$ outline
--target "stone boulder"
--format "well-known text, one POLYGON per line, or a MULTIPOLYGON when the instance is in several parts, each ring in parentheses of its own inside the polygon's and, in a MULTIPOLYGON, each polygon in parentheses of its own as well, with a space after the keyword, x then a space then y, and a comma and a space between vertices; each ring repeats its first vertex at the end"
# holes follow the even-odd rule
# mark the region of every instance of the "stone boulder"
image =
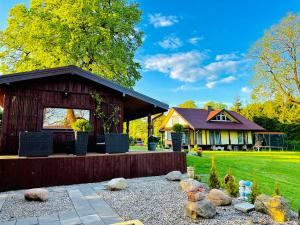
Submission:
POLYGON ((126 179, 122 178, 117 178, 110 180, 107 185, 107 189, 112 191, 121 190, 127 188, 128 184, 127 186, 127 183, 126 179))
POLYGON ((173 171, 169 173, 164 177, 168 180, 171 181, 180 181, 182 177, 183 174, 179 171, 173 171))
POLYGON ((197 189, 202 188, 206 190, 207 192, 209 189, 209 188, 207 184, 199 182, 199 181, 192 179, 184 179, 186 180, 181 180, 179 184, 180 184, 181 189, 186 192, 195 191, 197 189))
POLYGON ((222 206, 231 205, 232 201, 232 198, 222 191, 217 189, 211 189, 208 195, 208 200, 212 202, 215 206, 222 206))
POLYGON ((49 197, 49 193, 47 189, 41 188, 36 188, 32 189, 29 189, 24 192, 24 198, 29 201, 47 201, 49 197))
POLYGON ((279 223, 289 221, 292 219, 292 216, 290 208, 287 200, 280 196, 276 196, 272 197, 265 195, 259 195, 256 199, 254 204, 255 208, 256 211, 267 214, 271 216, 273 220, 279 223))
POLYGON ((188 201, 190 201, 194 202, 204 200, 206 198, 206 194, 204 189, 200 190, 202 191, 192 191, 187 193, 188 201))
POLYGON ((186 215, 192 218, 192 219, 196 219, 200 217, 203 218, 208 219, 213 218, 216 214, 216 207, 210 202, 206 199, 204 199, 204 200, 196 202, 190 202, 189 200, 185 206, 186 215))

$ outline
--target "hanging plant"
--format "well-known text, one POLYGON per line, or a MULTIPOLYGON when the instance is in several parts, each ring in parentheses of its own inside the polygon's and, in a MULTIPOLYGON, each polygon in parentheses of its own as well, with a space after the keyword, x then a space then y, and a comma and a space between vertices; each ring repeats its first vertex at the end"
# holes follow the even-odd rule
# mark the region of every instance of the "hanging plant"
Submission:
POLYGON ((111 132, 112 127, 114 127, 115 128, 117 133, 118 133, 118 126, 120 122, 121 116, 121 107, 116 104, 111 104, 105 103, 103 99, 100 94, 96 93, 91 93, 91 96, 95 103, 96 108, 93 114, 95 118, 100 120, 101 121, 103 125, 104 133, 107 134, 111 132), (103 109, 103 105, 106 104, 107 104, 109 108, 113 109, 110 115, 106 115, 103 109))

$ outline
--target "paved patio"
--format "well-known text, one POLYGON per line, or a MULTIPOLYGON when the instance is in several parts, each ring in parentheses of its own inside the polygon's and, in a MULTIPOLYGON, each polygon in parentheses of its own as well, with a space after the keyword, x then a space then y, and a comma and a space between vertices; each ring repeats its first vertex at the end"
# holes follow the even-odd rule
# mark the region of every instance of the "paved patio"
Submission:
MULTIPOLYGON (((52 190, 66 190, 71 200, 75 210, 69 211, 61 212, 50 215, 38 217, 32 217, 2 222, 0 222, 0 225, 67 225, 107 225, 123 221, 121 217, 102 199, 97 195, 96 191, 104 188, 103 184, 81 184, 79 185, 75 185, 59 187, 51 187, 47 189, 52 190)), ((0 212, 5 200, 5 195, 1 196, 0 194, 0 212)))

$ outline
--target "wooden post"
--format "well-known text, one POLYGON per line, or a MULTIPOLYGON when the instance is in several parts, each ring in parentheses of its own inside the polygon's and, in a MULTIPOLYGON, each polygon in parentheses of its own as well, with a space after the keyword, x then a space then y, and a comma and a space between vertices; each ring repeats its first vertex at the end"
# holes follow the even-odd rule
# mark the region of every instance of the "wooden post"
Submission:
MULTIPOLYGON (((152 123, 151 114, 152 113, 148 114, 147 118, 148 128, 148 140, 149 138, 152 134, 152 123)), ((148 150, 149 148, 149 140, 148 142, 148 150)))
POLYGON ((129 134, 129 129, 130 121, 126 121, 126 133, 129 134))

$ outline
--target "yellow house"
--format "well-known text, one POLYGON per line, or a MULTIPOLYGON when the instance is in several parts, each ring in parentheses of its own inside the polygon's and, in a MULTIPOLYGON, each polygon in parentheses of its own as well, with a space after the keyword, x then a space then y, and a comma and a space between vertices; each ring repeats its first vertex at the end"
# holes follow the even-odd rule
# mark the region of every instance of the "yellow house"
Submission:
POLYGON ((184 125, 183 145, 190 147, 196 145, 200 146, 204 149, 211 149, 215 148, 232 150, 231 149, 235 150, 252 147, 253 143, 253 133, 256 131, 263 131, 263 128, 236 112, 224 109, 220 110, 215 110, 209 107, 208 109, 199 109, 177 108, 171 108, 161 126, 160 131, 162 133, 165 146, 172 146, 171 138, 172 126, 177 123, 184 125))

